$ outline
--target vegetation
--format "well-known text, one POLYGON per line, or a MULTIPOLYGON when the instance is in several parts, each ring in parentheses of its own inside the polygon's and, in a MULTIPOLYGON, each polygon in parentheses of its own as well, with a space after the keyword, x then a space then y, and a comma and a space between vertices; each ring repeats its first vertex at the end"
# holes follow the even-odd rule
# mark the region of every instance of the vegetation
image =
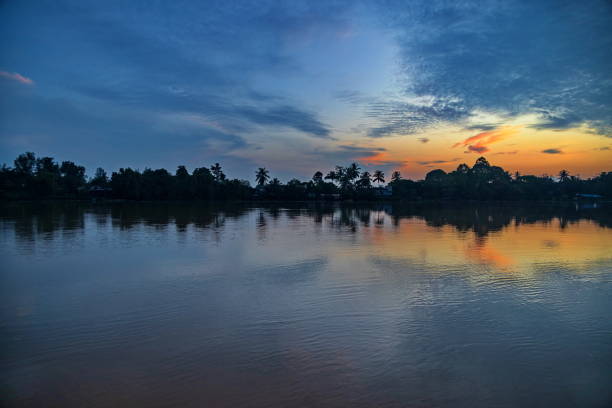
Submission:
POLYGON ((578 194, 597 194, 608 199, 612 198, 612 172, 605 172, 594 178, 585 179, 572 175, 566 170, 561 170, 557 177, 510 174, 500 167, 491 165, 484 157, 479 158, 471 168, 466 164, 460 164, 455 171, 448 173, 440 169, 430 171, 423 180, 415 181, 403 178, 398 171, 394 171, 386 187, 381 186, 385 181, 385 174, 379 169, 372 174, 361 169, 356 162, 346 167, 337 166, 326 174, 318 170, 308 182, 293 179, 284 185, 278 178, 271 178, 270 173, 266 168, 259 168, 255 173, 255 189, 246 180, 228 179, 219 163, 206 167, 195 168, 190 174, 186 166, 179 166, 173 175, 165 169, 147 169, 141 171, 123 167, 109 177, 104 169, 98 168, 90 179, 86 178, 85 168, 67 160, 59 164, 50 157, 37 158, 33 153, 29 152, 17 156, 12 167, 4 165, 0 169, 0 198, 5 200, 34 199, 67 199, 98 197, 134 200, 248 200, 252 199, 271 200, 309 200, 332 199, 374 200, 379 199, 412 200, 557 200, 573 198, 578 194))

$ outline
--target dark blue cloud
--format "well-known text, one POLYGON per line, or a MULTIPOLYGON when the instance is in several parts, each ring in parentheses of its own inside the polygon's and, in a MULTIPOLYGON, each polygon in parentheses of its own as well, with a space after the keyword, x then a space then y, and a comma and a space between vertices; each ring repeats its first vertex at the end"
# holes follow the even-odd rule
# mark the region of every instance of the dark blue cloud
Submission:
POLYGON ((542 122, 537 124, 530 125, 530 127, 537 129, 543 129, 562 130, 572 128, 580 125, 584 120, 583 118, 574 113, 570 112, 562 114, 557 114, 549 112, 544 111, 540 113, 542 117, 542 122))
POLYGON ((343 151, 350 152, 363 156, 368 155, 372 155, 376 152, 382 152, 388 150, 382 147, 368 147, 349 145, 339 145, 338 148, 343 151))
POLYGON ((216 155, 226 155, 237 149, 251 147, 250 143, 238 134, 183 121, 167 121, 146 110, 138 115, 120 108, 111 109, 102 104, 79 104, 71 98, 42 96, 29 90, 13 90, 0 99, 0 116, 5 119, 0 121, 0 133, 3 137, 3 151, 8 155, 7 160, 26 150, 63 159, 78 160, 90 169, 103 165, 115 168, 128 166, 139 167, 165 166, 171 168, 180 163, 196 166, 204 166, 205 154, 216 146, 223 146, 216 155))
POLYGON ((543 150, 542 149, 541 153, 550 154, 563 154, 563 151, 559 149, 555 148, 551 148, 543 150))
MULTIPOLYGON (((152 161, 146 165, 160 166, 158 157, 190 155, 194 149, 207 143, 222 144, 223 149, 206 149, 209 156, 227 155, 236 149, 257 147, 248 141, 258 128, 269 127, 297 131, 307 136, 331 139, 331 128, 318 118, 318 114, 283 94, 258 88, 257 79, 261 72, 271 75, 292 75, 300 72, 300 66, 283 52, 281 42, 303 31, 323 29, 338 23, 342 15, 332 6, 324 5, 302 9, 272 3, 250 2, 231 4, 224 2, 207 2, 201 5, 177 1, 172 6, 145 2, 129 2, 119 8, 107 2, 66 1, 60 2, 25 2, 0 4, 0 35, 6 45, 0 55, 0 69, 26 73, 36 79, 36 88, 26 97, 13 91, 13 84, 0 83, 4 97, 0 113, 0 140, 6 159, 23 147, 37 151, 70 152, 90 163, 96 154, 108 153, 112 146, 131 150, 123 163, 117 163, 122 154, 100 157, 98 165, 126 165, 152 161), (200 126, 188 120, 193 114, 215 126, 200 126)), ((296 136, 288 131, 287 138, 296 136)))
POLYGON ((454 159, 446 160, 441 160, 421 161, 417 161, 417 164, 424 166, 429 166, 437 164, 446 164, 450 163, 457 162, 461 159, 458 158, 452 158, 454 159))
POLYGON ((377 138, 392 135, 404 135, 413 134, 438 123, 465 119, 470 116, 470 112, 454 98, 444 96, 431 98, 421 101, 408 102, 403 100, 397 100, 366 96, 356 91, 345 91, 335 95, 338 99, 362 109, 366 118, 380 123, 369 128, 367 132, 368 137, 377 138))
POLYGON ((236 110, 237 115, 250 121, 258 124, 265 125, 284 126, 291 127, 317 137, 329 138, 330 134, 329 128, 318 120, 315 114, 301 110, 295 107, 286 106, 276 106, 266 110, 262 110, 252 107, 243 107, 236 110))
MULTIPOLYGON (((386 23, 397 29, 402 62, 410 84, 404 89, 411 94, 458 98, 461 106, 470 111, 477 109, 500 111, 512 115, 537 111, 542 113, 544 124, 539 128, 562 129, 585 122, 603 135, 612 135, 610 107, 612 103, 612 55, 609 50, 612 43, 612 3, 604 0, 583 2, 525 1, 498 2, 438 1, 434 0, 411 5, 398 1, 383 1, 379 8, 386 23)), ((451 110, 448 120, 456 119, 456 113, 451 110)), ((438 120, 440 116, 432 115, 432 121, 438 120)))

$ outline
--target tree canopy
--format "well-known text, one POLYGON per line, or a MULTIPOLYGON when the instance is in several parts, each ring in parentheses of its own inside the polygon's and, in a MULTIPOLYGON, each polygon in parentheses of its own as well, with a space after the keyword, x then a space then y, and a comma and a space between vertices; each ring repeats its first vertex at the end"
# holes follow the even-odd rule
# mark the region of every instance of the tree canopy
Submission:
POLYGON ((595 194, 612 199, 612 172, 604 172, 596 177, 585 179, 572 175, 565 168, 559 172, 557 178, 546 176, 522 175, 517 172, 512 176, 503 168, 492 165, 483 157, 478 158, 471 168, 465 163, 448 173, 441 169, 435 169, 426 174, 424 180, 415 181, 401 177, 399 171, 394 171, 386 187, 381 186, 385 181, 385 175, 380 169, 371 173, 355 163, 345 166, 337 166, 326 173, 317 170, 310 181, 293 179, 285 184, 277 177, 272 177, 268 169, 261 167, 255 173, 256 190, 247 181, 227 178, 218 162, 208 167, 198 167, 191 172, 183 165, 179 165, 173 174, 164 169, 145 169, 141 171, 127 167, 111 173, 110 178, 104 169, 98 167, 91 178, 87 179, 85 168, 70 161, 57 162, 51 157, 36 157, 35 153, 27 152, 18 156, 11 167, 4 165, 0 169, 0 199, 80 199, 94 197, 135 200, 296 200, 341 199, 369 200, 388 199, 417 201, 422 200, 559 200, 595 194))

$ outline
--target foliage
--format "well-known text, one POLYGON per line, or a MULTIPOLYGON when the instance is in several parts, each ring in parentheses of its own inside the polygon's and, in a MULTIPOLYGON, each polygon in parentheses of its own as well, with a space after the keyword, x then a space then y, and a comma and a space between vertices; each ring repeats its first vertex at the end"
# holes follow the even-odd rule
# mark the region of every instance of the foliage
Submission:
POLYGON ((104 169, 98 167, 90 181, 86 179, 85 168, 70 161, 63 161, 60 165, 50 157, 37 158, 32 152, 26 152, 15 159, 12 168, 4 165, 0 168, 0 199, 78 199, 94 197, 135 200, 226 200, 230 199, 293 200, 345 199, 364 200, 392 199, 399 200, 557 200, 574 198, 578 194, 596 194, 612 199, 612 172, 605 172, 594 178, 585 179, 572 175, 566 170, 560 170, 557 180, 547 176, 522 175, 517 172, 513 177, 501 167, 491 165, 484 157, 479 158, 471 168, 466 164, 461 164, 450 174, 440 169, 431 170, 423 180, 415 181, 402 178, 398 171, 394 171, 386 188, 380 185, 386 182, 384 173, 378 169, 372 174, 362 170, 356 162, 346 167, 337 166, 326 174, 318 170, 308 182, 293 179, 284 185, 278 178, 272 178, 266 168, 259 168, 255 174, 256 188, 252 188, 247 180, 227 179, 220 164, 216 163, 209 168, 201 167, 194 169, 192 173, 184 166, 179 166, 173 175, 165 169, 145 169, 141 171, 130 168, 121 168, 109 177, 104 169))

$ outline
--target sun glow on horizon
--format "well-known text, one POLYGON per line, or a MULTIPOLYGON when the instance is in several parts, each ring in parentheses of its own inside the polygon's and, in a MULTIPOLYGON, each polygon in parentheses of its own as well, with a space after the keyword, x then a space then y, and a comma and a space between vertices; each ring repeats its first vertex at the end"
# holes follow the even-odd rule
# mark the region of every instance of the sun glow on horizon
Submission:
POLYGON ((394 135, 384 138, 376 139, 376 145, 380 150, 371 155, 359 157, 358 161, 369 168, 382 167, 400 171, 405 178, 421 179, 429 171, 439 168, 448 172, 454 170, 461 163, 472 165, 478 157, 485 156, 491 164, 499 166, 512 173, 517 171, 522 174, 555 175, 562 169, 566 169, 572 174, 587 177, 597 176, 601 171, 608 171, 612 160, 612 140, 593 133, 590 129, 583 127, 564 130, 539 130, 526 123, 526 117, 512 121, 507 125, 501 125, 492 130, 476 132, 450 124, 433 128, 414 135, 394 135))

